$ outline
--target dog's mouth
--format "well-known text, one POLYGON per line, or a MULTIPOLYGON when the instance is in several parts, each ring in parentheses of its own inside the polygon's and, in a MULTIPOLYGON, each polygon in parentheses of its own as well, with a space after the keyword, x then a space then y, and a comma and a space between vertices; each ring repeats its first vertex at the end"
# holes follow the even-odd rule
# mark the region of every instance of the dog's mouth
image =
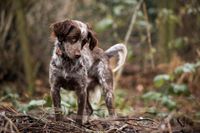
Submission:
POLYGON ((61 55, 62 58, 66 60, 66 59, 69 60, 76 61, 80 59, 81 55, 82 54, 77 54, 71 55, 70 53, 71 56, 68 55, 70 54, 67 54, 64 50, 61 55))

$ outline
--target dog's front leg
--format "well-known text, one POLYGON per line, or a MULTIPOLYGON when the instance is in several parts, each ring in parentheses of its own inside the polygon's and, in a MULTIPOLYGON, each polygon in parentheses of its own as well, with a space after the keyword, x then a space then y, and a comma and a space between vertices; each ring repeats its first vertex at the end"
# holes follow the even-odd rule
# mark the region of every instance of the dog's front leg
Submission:
POLYGON ((87 95, 86 87, 81 88, 77 89, 76 94, 77 92, 78 100, 78 108, 76 120, 77 122, 82 124, 85 119, 86 115, 85 110, 86 109, 87 95))
POLYGON ((55 114, 55 118, 57 121, 61 120, 62 116, 61 118, 62 111, 61 113, 61 100, 60 91, 60 87, 55 85, 51 85, 51 96, 53 103, 54 110, 55 114))
POLYGON ((86 109, 86 113, 88 116, 92 115, 93 111, 93 109, 90 103, 89 98, 90 97, 89 94, 89 90, 87 90, 87 98, 86 109))

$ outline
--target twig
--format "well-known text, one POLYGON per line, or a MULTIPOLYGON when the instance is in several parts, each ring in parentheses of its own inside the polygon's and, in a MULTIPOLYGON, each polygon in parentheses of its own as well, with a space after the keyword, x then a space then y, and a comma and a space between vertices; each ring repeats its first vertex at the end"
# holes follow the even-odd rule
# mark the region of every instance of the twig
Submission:
POLYGON ((123 125, 118 129, 117 129, 116 133, 118 131, 124 132, 122 130, 129 125, 125 124, 123 125))
MULTIPOLYGON (((15 124, 11 121, 12 120, 3 114, 3 116, 1 113, 0 115, 6 119, 10 126, 11 130, 11 132, 15 132, 19 133, 19 131, 15 124), (13 128, 14 128, 14 129, 13 130, 13 128)), ((6 127, 8 126, 6 123, 5 129, 8 129, 6 127)))
POLYGON ((159 128, 157 127, 155 127, 143 125, 137 123, 136 125, 134 122, 134 124, 127 122, 126 123, 132 126, 135 126, 145 128, 155 130, 159 128))
POLYGON ((150 121, 158 124, 159 122, 153 120, 149 118, 141 118, 143 119, 139 118, 106 118, 108 119, 103 118, 102 119, 94 120, 92 121, 99 121, 103 122, 112 121, 128 121, 132 120, 137 121, 150 121))
POLYGON ((176 112, 172 111, 165 120, 166 121, 169 133, 172 133, 172 129, 171 126, 170 121, 174 115, 175 113, 176 112))
MULTIPOLYGON (((44 116, 48 113, 47 112, 43 113, 41 117, 38 119, 36 119, 36 121, 25 128, 28 128, 35 124, 36 123, 40 122, 42 119, 43 117, 44 119, 44 116)), ((28 115, 29 118, 33 118, 32 117, 28 115)), ((46 123, 45 122, 45 124, 46 124, 46 123)))
POLYGON ((12 23, 13 18, 13 14, 11 12, 8 16, 6 23, 4 26, 4 32, 2 36, 2 43, 1 41, 2 45, 6 42, 5 41, 7 36, 12 23))
MULTIPOLYGON (((140 0, 138 4, 136 6, 133 12, 132 18, 129 26, 127 32, 125 36, 124 43, 127 47, 128 43, 128 42, 130 38, 130 36, 133 28, 133 24, 134 25, 136 20, 137 14, 140 8, 143 1, 144 0, 140 0)), ((117 82, 120 78, 121 74, 123 70, 123 67, 121 67, 117 73, 116 76, 116 84, 117 82)))

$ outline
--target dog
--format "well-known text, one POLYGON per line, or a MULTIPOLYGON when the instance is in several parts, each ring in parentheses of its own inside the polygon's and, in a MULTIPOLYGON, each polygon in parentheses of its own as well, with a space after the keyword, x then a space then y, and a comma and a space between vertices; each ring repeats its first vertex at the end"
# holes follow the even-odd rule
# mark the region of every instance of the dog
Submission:
POLYGON ((111 47, 105 51, 98 47, 98 41, 93 31, 89 25, 84 23, 80 21, 67 19, 63 21, 57 22, 51 25, 52 35, 55 41, 54 46, 53 54, 50 62, 49 73, 49 81, 51 89, 51 96, 55 113, 55 119, 60 121, 62 117, 60 107, 61 109, 61 103, 60 88, 62 88, 75 91, 77 95, 78 110, 77 113, 76 121, 80 123, 84 121, 86 116, 90 116, 93 112, 93 110, 89 100, 91 94, 90 92, 94 91, 96 86, 99 85, 103 90, 105 97, 105 102, 110 116, 115 116, 114 100, 114 96, 113 91, 114 91, 113 84, 113 72, 116 72, 124 63, 126 58, 127 52, 127 47, 123 44, 117 44, 111 47), (116 56, 118 58, 117 65, 112 71, 110 64, 109 59, 116 56))

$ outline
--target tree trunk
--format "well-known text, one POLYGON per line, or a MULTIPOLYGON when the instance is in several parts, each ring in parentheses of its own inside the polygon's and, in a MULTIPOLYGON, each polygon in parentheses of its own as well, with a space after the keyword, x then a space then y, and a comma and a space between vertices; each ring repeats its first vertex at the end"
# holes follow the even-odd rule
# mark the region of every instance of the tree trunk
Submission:
MULTIPOLYGON (((163 18, 167 17, 165 16, 160 15, 158 18, 159 23, 158 26, 158 34, 159 38, 158 45, 159 57, 158 55, 160 62, 162 59, 162 62, 169 62, 169 61, 171 57, 170 49, 169 48, 169 44, 174 38, 175 29, 175 25, 174 21, 169 18, 170 16, 169 12, 167 15, 168 15, 166 20, 163 18)), ((163 10, 164 9, 171 10, 173 13, 173 10, 175 6, 175 1, 173 0, 162 0, 158 2, 159 11, 163 10)))
POLYGON ((26 79, 26 81, 28 85, 28 90, 30 94, 31 95, 32 95, 34 86, 33 68, 32 61, 30 54, 29 45, 27 34, 26 27, 26 21, 22 5, 22 0, 15 1, 16 9, 16 15, 17 19, 16 20, 16 24, 18 35, 19 38, 18 38, 21 45, 22 55, 23 56, 24 68, 26 79))

